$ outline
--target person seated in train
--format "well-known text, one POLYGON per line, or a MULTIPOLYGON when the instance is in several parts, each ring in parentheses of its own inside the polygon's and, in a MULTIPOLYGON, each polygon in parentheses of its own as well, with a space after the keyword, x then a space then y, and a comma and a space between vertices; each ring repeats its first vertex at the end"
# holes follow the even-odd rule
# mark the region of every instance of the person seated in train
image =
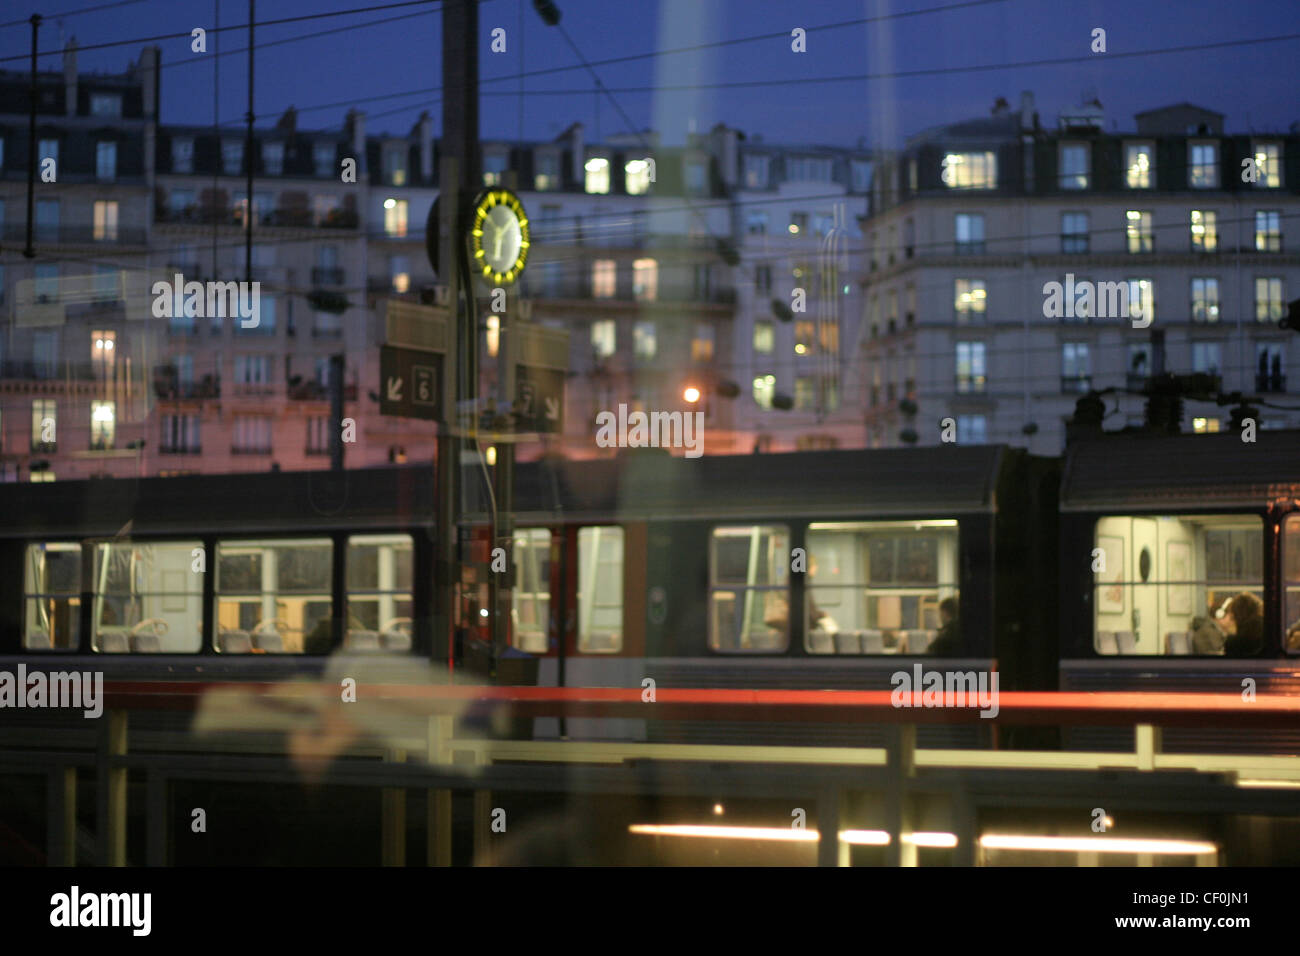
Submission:
POLYGON ((1289 628, 1284 643, 1285 650, 1290 653, 1300 653, 1300 619, 1289 628))
POLYGON ((938 607, 941 625, 935 639, 931 644, 929 650, 930 655, 950 657, 960 655, 963 650, 958 613, 959 608, 958 599, 953 595, 941 601, 938 607))
MULTIPOLYGON (((838 624, 829 614, 818 607, 814 601, 812 579, 816 576, 817 566, 816 556, 808 554, 808 563, 806 597, 809 614, 809 630, 817 630, 832 634, 838 633, 838 624)), ((764 622, 767 626, 784 634, 788 626, 789 613, 788 602, 784 593, 772 592, 766 598, 764 608, 764 622)))
POLYGON ((1225 601, 1221 607, 1216 610, 1210 601, 1207 615, 1195 617, 1191 623, 1191 653, 1199 655, 1221 655, 1227 635, 1220 623, 1225 614, 1229 601, 1225 601))
POLYGON ((1222 620, 1228 635, 1224 645, 1224 655, 1230 657, 1245 657, 1256 656, 1263 648, 1263 603, 1256 595, 1243 591, 1232 599, 1222 620))

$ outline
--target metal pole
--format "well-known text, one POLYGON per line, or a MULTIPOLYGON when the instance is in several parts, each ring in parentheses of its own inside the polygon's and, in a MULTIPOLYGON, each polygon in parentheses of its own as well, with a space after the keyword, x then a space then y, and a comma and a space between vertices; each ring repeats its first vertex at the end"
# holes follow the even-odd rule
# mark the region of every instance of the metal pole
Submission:
POLYGON ((253 133, 254 111, 254 32, 255 0, 249 0, 249 9, 248 106, 246 116, 246 140, 244 160, 247 168, 246 179, 246 205, 245 214, 246 244, 245 255, 246 277, 245 281, 251 284, 252 280, 251 272, 253 213, 253 133))
POLYGON ((331 470, 340 471, 344 469, 344 450, 342 438, 342 427, 344 399, 344 390, 345 356, 342 352, 329 356, 329 386, 331 407, 330 422, 331 427, 330 442, 331 470))
POLYGON ((31 70, 28 153, 27 225, 26 230, 26 243, 23 254, 27 258, 35 258, 33 218, 36 167, 38 162, 36 128, 38 97, 37 64, 37 47, 39 27, 42 17, 35 13, 29 20, 32 26, 31 47, 31 70))
POLYGON ((439 182, 440 202, 439 244, 443 275, 439 277, 447 286, 450 316, 442 389, 442 420, 438 428, 436 471, 438 559, 436 581, 438 600, 432 651, 434 660, 445 661, 453 669, 456 588, 457 530, 456 500, 458 472, 458 441, 453 434, 457 419, 459 323, 459 271, 456 265, 458 243, 455 236, 459 210, 458 195, 458 160, 453 156, 444 154, 440 162, 439 182))

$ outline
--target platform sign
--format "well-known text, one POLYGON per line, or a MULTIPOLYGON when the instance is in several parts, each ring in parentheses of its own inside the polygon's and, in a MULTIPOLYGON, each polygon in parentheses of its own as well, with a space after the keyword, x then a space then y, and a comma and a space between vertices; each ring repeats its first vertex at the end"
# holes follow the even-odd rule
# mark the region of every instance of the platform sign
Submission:
POLYGON ((380 411, 382 415, 435 420, 441 417, 441 387, 443 368, 443 356, 436 352, 382 345, 380 356, 380 411))

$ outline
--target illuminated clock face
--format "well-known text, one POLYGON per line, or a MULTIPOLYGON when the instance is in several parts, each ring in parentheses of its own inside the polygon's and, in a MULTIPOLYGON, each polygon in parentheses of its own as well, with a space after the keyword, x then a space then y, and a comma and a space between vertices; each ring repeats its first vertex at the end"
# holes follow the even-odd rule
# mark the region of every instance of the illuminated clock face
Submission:
POLYGON ((471 244, 475 267, 484 278, 497 285, 507 284, 516 280, 525 266, 529 245, 528 221, 518 198, 507 190, 494 189, 483 193, 475 203, 473 224, 471 228, 471 244))

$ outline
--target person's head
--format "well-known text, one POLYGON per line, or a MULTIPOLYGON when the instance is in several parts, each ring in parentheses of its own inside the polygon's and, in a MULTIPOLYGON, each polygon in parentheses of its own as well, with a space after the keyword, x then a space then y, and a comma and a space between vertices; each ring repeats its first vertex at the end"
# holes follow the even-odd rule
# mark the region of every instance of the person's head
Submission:
POLYGON ((1228 604, 1221 623, 1229 634, 1237 634, 1256 622, 1262 627, 1263 606, 1262 601, 1256 596, 1248 592, 1242 592, 1234 597, 1228 604))
POLYGON ((955 620, 958 614, 958 600, 954 597, 948 597, 941 601, 939 605, 939 611, 942 623, 946 623, 955 620))

